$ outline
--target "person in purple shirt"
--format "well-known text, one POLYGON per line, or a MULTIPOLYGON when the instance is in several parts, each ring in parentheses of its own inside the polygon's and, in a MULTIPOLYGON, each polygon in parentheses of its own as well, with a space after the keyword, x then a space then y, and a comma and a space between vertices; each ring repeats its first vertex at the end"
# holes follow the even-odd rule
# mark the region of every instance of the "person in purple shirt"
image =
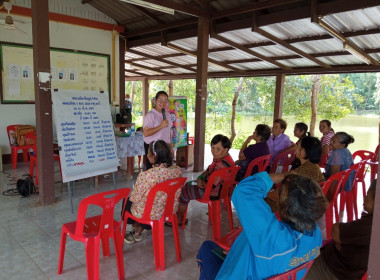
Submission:
MULTIPOLYGON (((239 153, 239 159, 235 164, 241 167, 236 176, 236 181, 240 181, 243 179, 249 164, 253 160, 258 157, 270 154, 269 148, 267 144, 267 140, 268 140, 271 134, 271 130, 268 125, 262 124, 258 124, 255 129, 252 135, 248 136, 241 149, 239 153), (257 144, 247 146, 253 139, 257 144)), ((252 170, 252 175, 258 172, 257 168, 252 170)))
MULTIPOLYGON (((168 101, 168 94, 164 91, 158 91, 155 97, 155 101, 154 108, 148 112, 144 118, 143 125, 144 142, 145 154, 147 155, 148 150, 150 143, 158 140, 162 140, 166 142, 169 146, 173 155, 173 149, 171 140, 171 135, 170 130, 173 125, 171 120, 170 115, 167 109, 168 101)), ((148 160, 146 162, 146 170, 147 170, 153 167, 148 160)))
POLYGON ((272 155, 271 162, 272 163, 275 158, 280 152, 289 147, 292 143, 289 137, 290 136, 285 135, 284 133, 287 127, 287 122, 280 118, 279 119, 275 119, 273 123, 272 134, 267 142, 268 146, 269 146, 270 154, 272 155))

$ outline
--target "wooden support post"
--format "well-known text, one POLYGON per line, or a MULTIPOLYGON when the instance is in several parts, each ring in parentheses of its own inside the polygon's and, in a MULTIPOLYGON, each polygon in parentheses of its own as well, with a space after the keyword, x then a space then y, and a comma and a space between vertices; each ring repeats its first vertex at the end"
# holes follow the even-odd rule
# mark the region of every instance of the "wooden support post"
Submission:
POLYGON ((210 22, 208 18, 199 17, 198 22, 198 35, 197 58, 196 94, 195 132, 194 155, 194 172, 204 171, 204 157, 206 116, 207 90, 208 59, 209 33, 209 26, 210 22))
POLYGON ((276 76, 276 86, 275 97, 274 114, 273 119, 281 118, 282 116, 283 98, 284 94, 284 90, 285 74, 280 74, 276 76))
POLYGON ((55 202, 54 173, 53 146, 52 111, 50 65, 49 21, 49 11, 48 0, 32 0, 31 6, 32 8, 32 23, 33 45, 34 75, 34 82, 36 123, 37 147, 39 186, 39 200, 41 204, 49 204, 55 202))
POLYGON ((142 82, 143 92, 142 103, 143 116, 145 117, 149 110, 149 101, 150 103, 149 96, 149 80, 146 78, 144 78, 142 82))
POLYGON ((125 104, 124 99, 125 101, 125 39, 119 36, 119 102, 120 110, 124 108, 125 104))

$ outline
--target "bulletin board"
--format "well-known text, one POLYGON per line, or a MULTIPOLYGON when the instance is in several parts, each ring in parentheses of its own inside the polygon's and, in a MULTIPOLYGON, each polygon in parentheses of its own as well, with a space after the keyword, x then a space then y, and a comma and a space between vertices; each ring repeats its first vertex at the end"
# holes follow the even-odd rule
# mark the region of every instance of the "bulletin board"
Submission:
MULTIPOLYGON (((110 92, 110 55, 62 49, 50 48, 51 74, 51 88, 63 90, 81 90, 110 92)), ((6 104, 35 103, 33 63, 33 48, 29 45, 25 45, 5 43, 0 43, 1 83, 0 87, 1 93, 1 103, 6 104)))
POLYGON ((54 90, 52 93, 53 111, 59 147, 63 182, 67 182, 81 179, 117 171, 117 168, 120 164, 117 155, 113 124, 111 116, 111 111, 107 93, 87 91, 67 90, 54 90))

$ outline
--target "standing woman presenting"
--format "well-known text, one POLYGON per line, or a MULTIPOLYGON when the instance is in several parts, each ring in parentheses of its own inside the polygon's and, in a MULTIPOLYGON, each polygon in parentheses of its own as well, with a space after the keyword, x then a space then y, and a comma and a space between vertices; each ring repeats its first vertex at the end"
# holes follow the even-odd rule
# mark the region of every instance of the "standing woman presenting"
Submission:
MULTIPOLYGON (((168 94, 164 91, 158 91, 155 97, 155 101, 154 108, 148 112, 144 119, 143 125, 144 143, 145 153, 147 156, 149 145, 153 142, 159 140, 165 141, 170 147, 172 152, 172 145, 171 140, 170 129, 172 126, 172 122, 170 119, 170 115, 166 109, 168 102, 168 94)), ((148 161, 146 161, 146 170, 152 168, 152 164, 148 161)))

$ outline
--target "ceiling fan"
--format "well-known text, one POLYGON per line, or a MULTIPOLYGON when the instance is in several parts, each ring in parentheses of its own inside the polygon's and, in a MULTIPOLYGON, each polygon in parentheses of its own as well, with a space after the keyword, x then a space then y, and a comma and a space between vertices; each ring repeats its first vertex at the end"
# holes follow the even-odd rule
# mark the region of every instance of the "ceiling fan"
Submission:
POLYGON ((19 30, 24 33, 27 34, 26 32, 15 25, 15 22, 13 18, 10 13, 10 12, 12 9, 12 5, 11 1, 4 1, 0 7, 0 11, 3 7, 7 12, 7 16, 5 18, 4 23, 2 23, 5 29, 16 30, 16 29, 19 30))

